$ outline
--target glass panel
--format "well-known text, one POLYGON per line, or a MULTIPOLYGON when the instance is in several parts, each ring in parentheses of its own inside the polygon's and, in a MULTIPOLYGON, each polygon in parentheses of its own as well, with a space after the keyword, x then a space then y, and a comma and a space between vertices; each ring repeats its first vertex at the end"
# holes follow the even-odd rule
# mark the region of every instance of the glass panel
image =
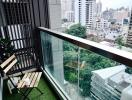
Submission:
POLYGON ((130 100, 132 99, 127 99, 132 97, 130 90, 131 91, 132 78, 131 73, 132 75, 132 70, 131 68, 117 62, 110 59, 97 54, 90 51, 77 46, 73 44, 57 38, 53 36, 46 34, 48 33, 41 32, 41 39, 43 51, 44 64, 45 68, 46 71, 50 73, 57 82, 68 95, 72 100, 123 100, 130 100))

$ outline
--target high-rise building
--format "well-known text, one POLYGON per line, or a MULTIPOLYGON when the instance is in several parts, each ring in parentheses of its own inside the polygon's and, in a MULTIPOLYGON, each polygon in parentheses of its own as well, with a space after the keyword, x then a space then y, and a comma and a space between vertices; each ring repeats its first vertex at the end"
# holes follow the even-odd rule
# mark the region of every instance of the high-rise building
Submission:
POLYGON ((96 3, 96 16, 101 17, 102 7, 102 2, 99 0, 100 1, 96 3))
POLYGON ((131 15, 130 20, 128 33, 127 37, 127 41, 126 42, 127 46, 128 46, 132 47, 132 12, 131 10, 131 15))
POLYGON ((91 28, 93 24, 94 17, 95 13, 96 0, 76 0, 75 5, 75 23, 81 23, 79 24, 84 25, 88 28, 91 28))
POLYGON ((61 13, 62 19, 66 18, 67 17, 66 14, 68 12, 74 11, 74 0, 61 0, 61 13))
POLYGON ((65 14, 65 18, 66 18, 68 22, 74 22, 74 12, 72 11, 67 11, 65 14))

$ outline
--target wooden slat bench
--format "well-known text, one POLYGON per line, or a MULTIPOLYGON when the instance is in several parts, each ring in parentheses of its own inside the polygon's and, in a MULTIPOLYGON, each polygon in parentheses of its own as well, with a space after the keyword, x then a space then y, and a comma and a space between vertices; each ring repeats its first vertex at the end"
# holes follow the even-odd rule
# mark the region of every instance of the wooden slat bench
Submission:
POLYGON ((24 88, 26 86, 26 88, 29 87, 27 88, 37 87, 41 76, 42 74, 42 72, 34 72, 30 73, 26 73, 22 79, 18 84, 17 88, 24 88), (28 86, 27 87, 25 82, 26 81, 24 81, 27 77, 30 81, 30 85, 28 86))

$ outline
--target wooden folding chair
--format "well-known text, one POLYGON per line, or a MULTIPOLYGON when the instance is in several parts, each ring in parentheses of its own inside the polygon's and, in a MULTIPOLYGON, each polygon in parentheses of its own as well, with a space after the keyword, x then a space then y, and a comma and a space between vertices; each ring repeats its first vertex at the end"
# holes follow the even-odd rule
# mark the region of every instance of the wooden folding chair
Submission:
POLYGON ((20 81, 19 79, 19 83, 18 81, 17 85, 14 85, 13 81, 12 83, 11 75, 8 75, 7 72, 17 63, 17 59, 16 59, 15 55, 13 55, 10 57, 0 65, 1 74, 5 74, 11 82, 15 89, 16 89, 20 92, 19 93, 23 94, 21 95, 24 96, 23 100, 28 99, 29 99, 28 96, 33 89, 35 88, 42 94, 44 93, 38 88, 37 87, 41 77, 42 73, 43 72, 34 72, 26 73, 20 81), (21 89, 25 89, 27 90, 23 92, 22 90, 21 92, 21 89), (28 84, 27 86, 27 81, 26 81, 28 78, 28 84))

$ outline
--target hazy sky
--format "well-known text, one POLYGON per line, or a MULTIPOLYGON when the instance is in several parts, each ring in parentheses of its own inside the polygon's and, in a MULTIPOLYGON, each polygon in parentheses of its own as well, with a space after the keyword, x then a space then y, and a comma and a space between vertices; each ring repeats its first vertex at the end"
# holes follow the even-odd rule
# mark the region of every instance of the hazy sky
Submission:
MULTIPOLYGON (((105 10, 107 8, 119 8, 123 6, 126 7, 130 7, 131 9, 132 5, 132 0, 100 0, 102 3, 102 9, 105 10)), ((98 2, 99 0, 96 1, 98 2)))

